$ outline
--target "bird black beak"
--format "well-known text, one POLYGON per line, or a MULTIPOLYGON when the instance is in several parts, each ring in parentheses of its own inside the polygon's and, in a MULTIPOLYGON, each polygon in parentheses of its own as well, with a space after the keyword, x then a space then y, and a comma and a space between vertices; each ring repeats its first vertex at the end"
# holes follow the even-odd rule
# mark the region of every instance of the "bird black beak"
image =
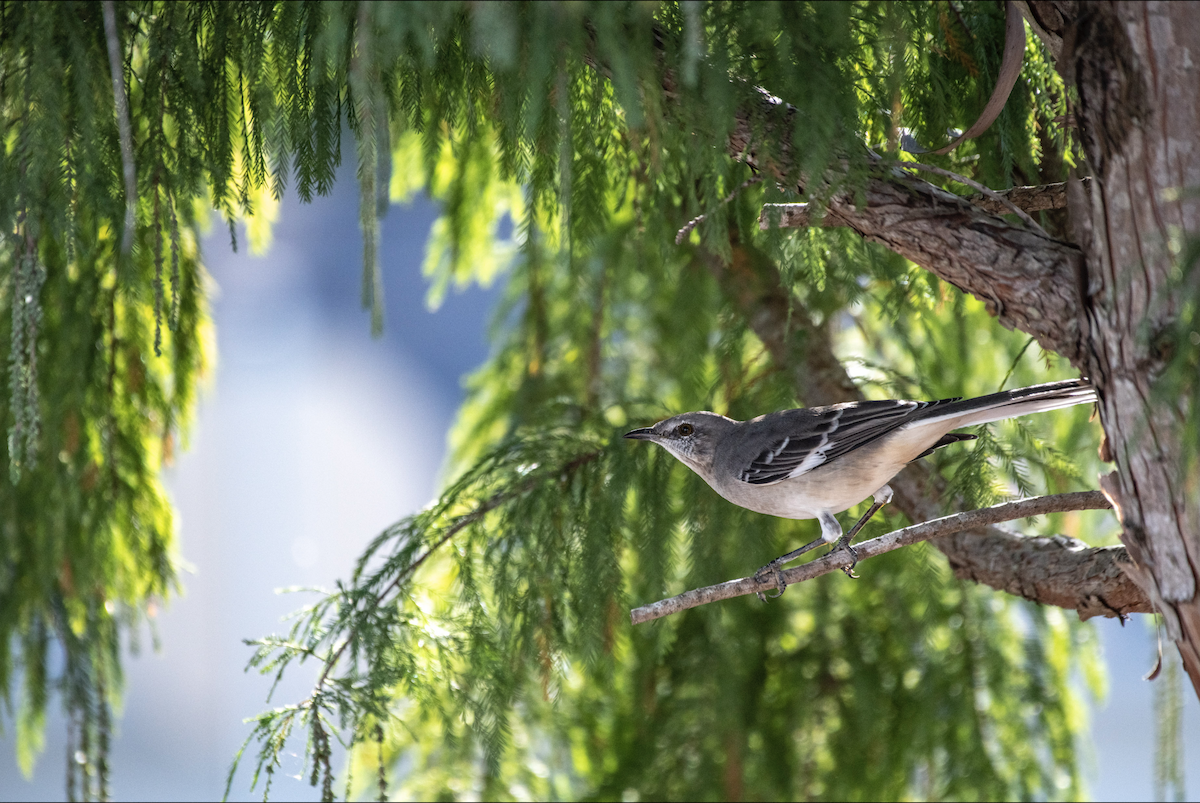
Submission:
POLYGON ((636 429, 625 434, 624 437, 631 439, 652 439, 654 436, 654 432, 653 428, 648 427, 644 428, 636 429))

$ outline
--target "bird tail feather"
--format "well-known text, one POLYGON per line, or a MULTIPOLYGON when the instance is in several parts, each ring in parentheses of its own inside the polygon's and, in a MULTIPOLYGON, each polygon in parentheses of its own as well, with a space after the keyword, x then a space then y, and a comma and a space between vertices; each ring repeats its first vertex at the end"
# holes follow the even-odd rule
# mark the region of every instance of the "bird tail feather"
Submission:
POLYGON ((927 414, 919 418, 921 424, 952 418, 959 418, 953 428, 982 424, 1023 415, 1058 409, 1097 401, 1096 391, 1087 380, 1071 380, 1027 387, 964 400, 949 400, 931 406, 927 414))

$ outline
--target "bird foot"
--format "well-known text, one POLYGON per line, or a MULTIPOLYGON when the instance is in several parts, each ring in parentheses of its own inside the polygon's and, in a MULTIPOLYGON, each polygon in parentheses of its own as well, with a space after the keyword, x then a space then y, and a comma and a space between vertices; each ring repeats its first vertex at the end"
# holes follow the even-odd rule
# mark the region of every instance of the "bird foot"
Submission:
POLYGON ((847 543, 839 543, 826 555, 831 555, 840 550, 845 550, 849 552, 853 561, 849 566, 842 566, 841 569, 850 579, 859 579, 860 576, 854 573, 854 569, 858 562, 858 558, 857 551, 847 543))
POLYGON ((764 595, 763 591, 757 591, 756 594, 761 601, 765 602, 769 599, 775 599, 781 596, 786 589, 786 583, 783 578, 778 561, 773 561, 758 569, 754 576, 755 581, 761 584, 767 580, 769 575, 773 575, 777 590, 777 593, 764 595))

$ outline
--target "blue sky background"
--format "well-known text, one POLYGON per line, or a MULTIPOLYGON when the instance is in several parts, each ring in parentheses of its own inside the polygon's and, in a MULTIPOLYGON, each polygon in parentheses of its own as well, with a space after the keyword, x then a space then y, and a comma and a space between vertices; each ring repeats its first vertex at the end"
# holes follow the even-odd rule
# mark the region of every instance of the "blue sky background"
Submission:
MULTIPOLYGON (((279 587, 324 585, 348 575, 355 557, 380 529, 425 505, 433 495, 444 454, 446 433, 463 396, 460 379, 487 358, 484 332, 498 292, 474 288, 449 295, 437 313, 427 310, 420 266, 436 207, 423 199, 391 209, 383 224, 382 258, 386 284, 386 328, 379 341, 369 336, 369 316, 359 308, 362 257, 353 167, 344 167, 332 195, 304 206, 290 193, 284 200, 267 256, 231 252, 227 230, 217 225, 204 244, 205 261, 218 289, 213 305, 218 337, 218 366, 203 396, 189 448, 169 471, 168 482, 179 511, 183 555, 192 570, 184 575, 185 592, 158 615, 158 652, 144 639, 141 654, 127 659, 125 705, 113 750, 112 791, 116 800, 219 799, 231 758, 249 731, 241 720, 265 708, 269 680, 243 671, 250 649, 240 640, 282 630, 281 617, 305 603, 305 595, 275 593, 279 587)), ((1152 793, 1154 737, 1151 685, 1140 678, 1154 664, 1154 639, 1140 616, 1122 629, 1113 619, 1097 623, 1109 664, 1110 692, 1106 702, 1092 707, 1093 743, 1084 758, 1091 792, 1097 800, 1149 799, 1152 793)), ((64 799, 64 722, 55 700, 48 722, 46 748, 30 781, 22 778, 15 764, 10 718, 0 739, 0 801, 64 799)), ((1200 790, 1200 703, 1185 689, 1185 763, 1192 800, 1200 790)), ((305 697, 316 671, 307 666, 285 679, 272 702, 283 705, 305 697)), ((318 791, 292 777, 276 777, 272 799, 319 799, 318 791)), ((233 782, 231 799, 262 798, 248 789, 249 775, 244 769, 233 782)))

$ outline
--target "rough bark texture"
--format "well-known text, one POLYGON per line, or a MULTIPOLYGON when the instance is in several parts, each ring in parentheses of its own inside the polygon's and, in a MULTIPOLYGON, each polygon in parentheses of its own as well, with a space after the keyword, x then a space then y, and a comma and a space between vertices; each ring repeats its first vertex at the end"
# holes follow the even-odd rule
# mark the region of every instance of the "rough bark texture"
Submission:
POLYGON ((1061 61, 1065 21, 1056 6, 1070 5, 1069 14, 1073 17, 1075 13, 1074 4, 1047 2, 1043 0, 1019 0, 1015 3, 1035 32, 1043 39, 1055 62, 1061 61))
MULTIPOLYGON (((1130 563, 1123 548, 1089 548, 1072 538, 1028 538, 991 526, 938 539, 932 543, 946 555, 955 575, 1038 602, 1075 610, 1083 620, 1098 615, 1110 617, 1151 610, 1148 598, 1121 568, 1130 563)), ((828 332, 814 324, 803 308, 793 303, 768 258, 735 241, 730 263, 706 251, 703 255, 706 266, 767 348, 775 364, 790 374, 798 397, 807 406, 823 405, 863 398, 832 349, 828 332)), ((941 502, 947 498, 945 482, 920 462, 910 465, 890 483, 895 493, 892 503, 914 522, 930 521, 943 514, 941 502)))
MULTIPOLYGON (((1032 213, 1067 208, 1067 182, 1059 182, 1037 186, 1020 186, 997 192, 1001 196, 1025 212, 1032 213)), ((802 228, 818 224, 828 226, 842 225, 840 221, 828 217, 819 221, 813 220, 810 205, 806 203, 766 204, 760 216, 760 228, 764 230, 771 227, 790 228, 802 228)), ((976 194, 966 199, 974 206, 986 212, 997 215, 1007 214, 1011 211, 1001 202, 982 194, 976 194)), ((1089 178, 1082 180, 1085 186, 1091 183, 1089 178)))
MULTIPOLYGON (((1054 351, 1080 364, 1079 287, 1082 255, 1077 247, 1011 223, 959 196, 898 170, 868 180, 861 193, 837 192, 827 199, 824 226, 845 226, 930 270, 946 281, 982 300, 1002 325, 1032 334, 1044 349, 1054 351)), ((730 150, 784 182, 789 180, 786 160, 760 160, 750 139, 757 123, 747 114, 731 135, 730 150)), ((788 126, 787 113, 764 100, 760 114, 786 117, 778 122, 788 126)))
MULTIPOLYGON (((1030 213, 1065 208, 1067 204, 1066 181, 1038 186, 1018 186, 998 193, 1023 210, 1030 213)), ((968 199, 973 205, 993 214, 1004 214, 1009 211, 1001 204, 981 194, 972 196, 968 199)))
POLYGON ((1124 525, 1123 540, 1137 566, 1129 570, 1163 614, 1168 633, 1178 646, 1186 669, 1200 694, 1200 598, 1197 593, 1200 558, 1200 490, 1195 473, 1188 470, 1183 442, 1185 416, 1194 399, 1160 399, 1154 392, 1155 381, 1166 367, 1166 338, 1178 310, 1171 239, 1200 235, 1200 206, 1194 194, 1200 182, 1200 12, 1196 3, 1043 3, 1061 23, 1042 21, 1042 27, 1063 40, 1060 70, 1079 92, 1076 120, 1094 180, 1090 188, 1071 187, 1068 207, 1075 241, 1082 247, 1080 328, 1084 346, 1079 364, 1099 389, 1101 418, 1117 470, 1101 480, 1124 525))
POLYGON ((1151 613, 1152 608, 1146 595, 1127 573, 1132 561, 1124 547, 1093 548, 1076 539, 1065 536, 1045 537, 1026 537, 993 527, 985 534, 966 533, 955 536, 957 553, 947 555, 951 566, 957 577, 974 581, 1036 602, 1075 610, 1082 621, 1097 616, 1111 617, 1133 613, 1151 613), (971 563, 958 563, 957 554, 970 555, 971 563))

